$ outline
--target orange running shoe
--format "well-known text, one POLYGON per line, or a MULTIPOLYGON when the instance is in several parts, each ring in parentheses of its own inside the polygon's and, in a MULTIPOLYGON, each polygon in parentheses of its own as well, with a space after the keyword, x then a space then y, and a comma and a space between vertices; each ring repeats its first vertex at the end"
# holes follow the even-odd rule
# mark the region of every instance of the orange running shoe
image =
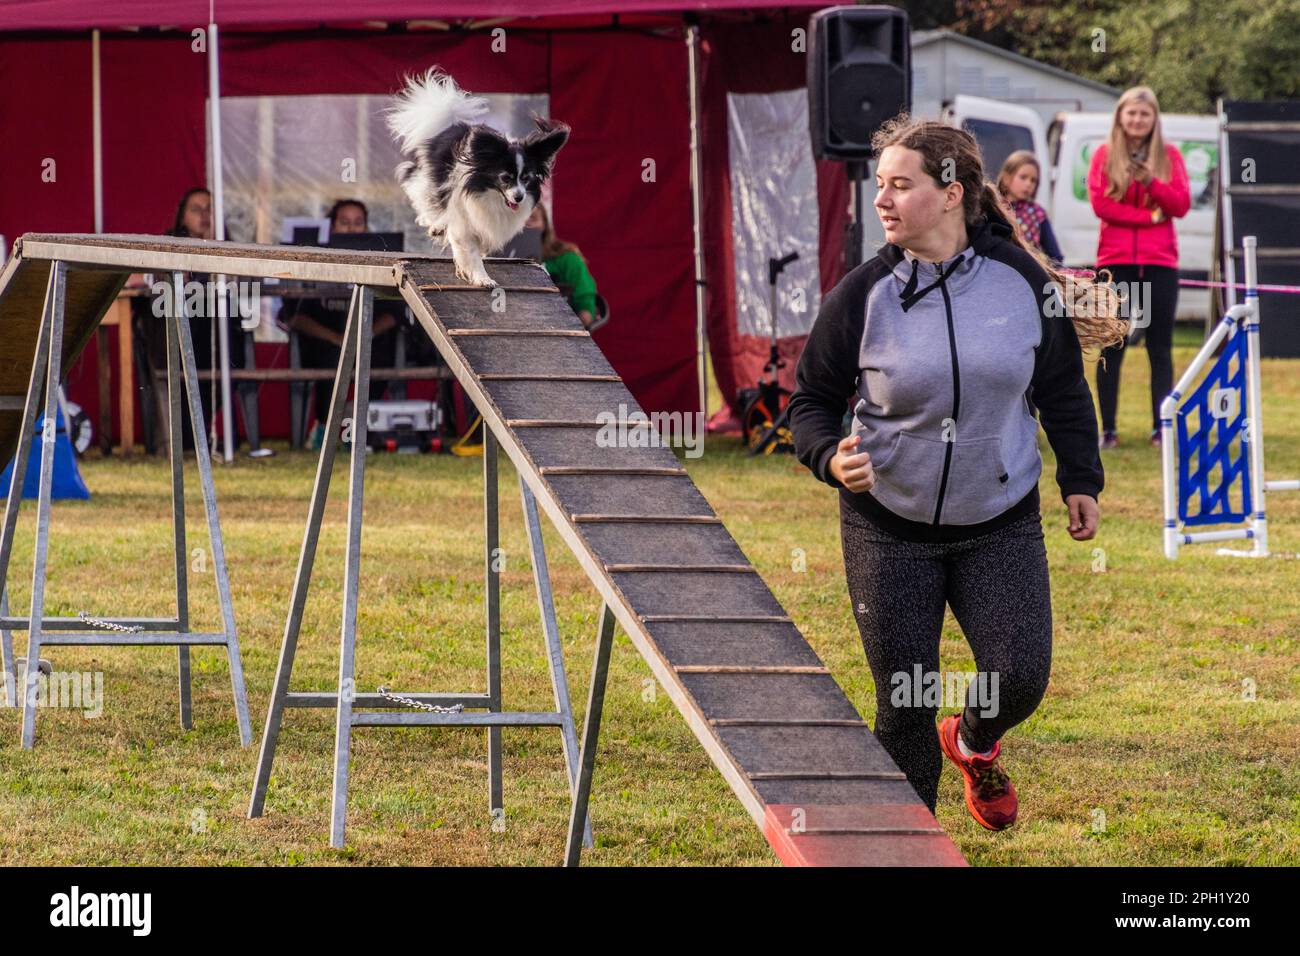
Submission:
POLYGON ((940 746, 944 753, 962 772, 965 784, 965 802, 973 818, 985 828, 996 831, 1007 828, 1015 822, 1018 806, 1016 791, 1009 777, 998 763, 1000 752, 1000 740, 994 747, 991 756, 966 758, 958 748, 959 715, 952 715, 939 722, 938 731, 940 746))

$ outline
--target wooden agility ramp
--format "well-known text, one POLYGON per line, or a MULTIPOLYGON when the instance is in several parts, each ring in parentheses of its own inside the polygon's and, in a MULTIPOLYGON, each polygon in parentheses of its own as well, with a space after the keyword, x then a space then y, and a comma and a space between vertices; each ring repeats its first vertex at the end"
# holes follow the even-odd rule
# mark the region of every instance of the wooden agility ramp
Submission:
MULTIPOLYGON (((604 447, 595 440, 606 416, 641 409, 546 273, 537 263, 489 258, 488 272, 501 286, 491 291, 468 286, 455 276, 450 259, 411 254, 234 244, 147 236, 27 234, 14 243, 16 257, 64 262, 74 276, 83 271, 112 275, 79 308, 101 314, 129 272, 195 272, 350 284, 355 288, 340 376, 354 360, 358 385, 368 371, 371 297, 403 298, 483 417, 490 536, 495 534, 495 455, 498 447, 512 460, 523 485, 525 512, 533 499, 551 521, 604 601, 580 752, 569 756, 573 796, 566 861, 576 864, 581 849, 614 623, 620 624, 782 862, 797 865, 964 865, 965 861, 898 770, 667 447, 604 447)), ((502 712, 499 686, 485 695, 454 695, 485 714, 365 713, 358 709, 394 707, 376 694, 291 694, 287 685, 315 544, 305 539, 250 814, 260 815, 283 709, 296 706, 333 707, 339 715, 332 839, 341 846, 350 732, 356 726, 469 724, 494 729, 523 723, 502 712)), ((351 529, 356 531, 357 553, 349 551, 339 687, 351 672, 359 553, 364 436, 353 432, 351 529)), ((331 459, 323 448, 312 512, 323 507, 331 459)), ((556 715, 531 715, 533 724, 562 725, 563 704, 556 715)), ((330 422, 337 426, 345 397, 336 391, 330 422)), ((496 585, 489 570, 489 632, 496 585)), ((363 427, 365 404, 354 399, 355 420, 363 427)), ((550 594, 538 577, 544 611, 550 594)))

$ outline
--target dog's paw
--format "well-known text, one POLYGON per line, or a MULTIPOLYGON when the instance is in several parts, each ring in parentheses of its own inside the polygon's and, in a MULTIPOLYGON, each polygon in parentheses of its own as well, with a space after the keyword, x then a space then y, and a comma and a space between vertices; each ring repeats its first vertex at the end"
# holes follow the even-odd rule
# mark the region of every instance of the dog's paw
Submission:
POLYGON ((477 269, 470 267, 464 267, 457 265, 455 272, 457 277, 468 284, 489 289, 498 285, 497 281, 491 278, 480 265, 477 269))

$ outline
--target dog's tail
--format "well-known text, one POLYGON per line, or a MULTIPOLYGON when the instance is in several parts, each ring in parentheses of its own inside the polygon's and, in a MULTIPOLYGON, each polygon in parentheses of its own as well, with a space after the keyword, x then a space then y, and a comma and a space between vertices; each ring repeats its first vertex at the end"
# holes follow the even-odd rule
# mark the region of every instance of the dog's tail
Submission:
POLYGON ((408 77, 404 88, 396 97, 394 103, 386 112, 386 120, 403 153, 413 153, 420 144, 456 123, 475 123, 488 112, 489 104, 485 98, 473 96, 460 89, 453 78, 435 66, 421 76, 408 77))

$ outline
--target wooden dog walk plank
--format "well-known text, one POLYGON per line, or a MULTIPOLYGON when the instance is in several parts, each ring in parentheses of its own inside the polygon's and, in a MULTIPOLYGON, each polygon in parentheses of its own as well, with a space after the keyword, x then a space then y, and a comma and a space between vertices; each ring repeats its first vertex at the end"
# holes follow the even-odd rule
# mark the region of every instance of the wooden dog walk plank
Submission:
POLYGON ((587 337, 540 337, 519 341, 502 340, 495 336, 457 337, 457 344, 474 368, 490 374, 532 373, 555 374, 614 374, 614 370, 602 352, 587 337))
POLYGON ((683 674, 678 679, 691 693, 700 707, 710 716, 733 718, 753 717, 772 718, 812 718, 851 719, 860 716, 830 675, 777 675, 683 674))
MULTIPOLYGON (((61 623, 44 615, 44 591, 49 578, 47 561, 52 457, 45 453, 29 459, 17 443, 34 434, 35 419, 53 415, 61 384, 131 274, 155 265, 162 274, 181 270, 180 262, 209 248, 204 242, 180 252, 166 239, 25 234, 14 243, 13 251, 0 276, 0 462, 15 467, 0 549, 4 565, 0 588, 12 580, 11 547, 22 496, 21 458, 38 464, 41 491, 37 505, 31 611, 23 626, 28 632, 28 660, 36 660, 42 646, 176 646, 179 673, 180 723, 187 729, 193 725, 190 647, 202 645, 225 647, 241 745, 252 744, 252 731, 211 468, 204 444, 199 443, 196 463, 208 533, 208 544, 223 626, 222 632, 195 632, 189 627, 189 587, 186 576, 184 494, 178 420, 171 447, 176 616, 165 629, 163 621, 90 619, 67 625, 68 633, 57 630, 61 623)), ((188 401, 197 423, 199 398, 191 331, 182 311, 172 310, 156 320, 167 327, 168 359, 174 374, 164 378, 164 395, 170 394, 173 409, 188 401)), ((24 707, 21 738, 24 748, 35 746, 36 712, 30 696, 24 707)), ((48 418, 43 427, 46 453, 52 446, 54 428, 48 418)), ((13 676, 6 633, 6 670, 13 676)))
POLYGON ((789 866, 844 866, 859 865, 886 866, 964 866, 968 865, 951 841, 938 827, 926 808, 910 802, 894 804, 879 802, 867 807, 860 804, 797 805, 774 802, 768 804, 762 826, 765 835, 777 854, 789 866))
POLYGON ((870 806, 874 804, 899 804, 916 800, 923 808, 907 780, 861 779, 803 779, 799 780, 753 780, 753 786, 765 804, 788 804, 808 806, 832 804, 870 806))
POLYGON ((548 289, 549 295, 538 292, 502 292, 487 300, 489 306, 485 308, 484 292, 478 291, 458 291, 439 293, 437 310, 440 319, 450 331, 473 330, 509 331, 513 330, 536 331, 565 331, 586 334, 582 323, 564 298, 555 294, 555 289, 548 289), (524 309, 524 303, 515 303, 511 301, 516 295, 529 297, 524 309))
POLYGON ((631 563, 669 563, 674 562, 702 564, 706 563, 729 564, 748 561, 726 528, 721 525, 646 526, 638 528, 634 534, 628 534, 628 528, 610 523, 585 525, 582 529, 582 535, 591 552, 604 566, 631 563))
MULTIPOLYGON (((0 462, 8 462, 14 454, 22 418, 22 409, 34 361, 51 266, 50 261, 28 260, 16 255, 9 260, 0 276, 0 397, 17 399, 0 407, 0 462)), ((69 369, 98 326, 100 319, 110 306, 130 274, 123 271, 68 271, 66 285, 64 332, 61 368, 69 369)))
POLYGON ((712 663, 721 660, 752 666, 811 666, 821 663, 817 655, 792 623, 741 624, 730 622, 701 623, 653 622, 645 626, 669 663, 675 666, 687 666, 712 663))
MULTIPOLYGON (((414 254, 223 243, 152 236, 27 235, 15 242, 15 255, 0 278, 0 328, 37 327, 51 259, 69 263, 67 319, 69 359, 84 344, 129 273, 181 271, 371 285, 379 296, 401 295, 484 417, 485 421, 622 627, 779 857, 792 864, 962 864, 964 860, 916 795, 688 477, 675 453, 650 429, 629 420, 645 414, 538 263, 487 259, 497 289, 468 288, 448 259, 414 254), (599 425, 610 415, 627 425, 611 446, 599 425)), ((25 394, 35 334, 0 341, 0 397, 25 394)), ((0 440, 12 444, 20 411, 0 410, 0 440)))
POLYGON ((614 581, 638 613, 649 616, 669 614, 686 609, 723 616, 745 614, 781 615, 785 612, 757 573, 743 574, 712 572, 633 572, 612 574, 614 581))
POLYGON ((546 381, 503 380, 492 382, 489 391, 505 418, 525 418, 544 412, 547 416, 559 419, 572 419, 590 415, 593 409, 609 409, 616 416, 619 403, 631 401, 630 393, 622 381, 574 381, 570 380, 546 381))
POLYGON ((720 728, 719 735, 733 756, 742 763, 751 774, 779 771, 820 769, 853 771, 882 774, 897 774, 897 768, 879 746, 873 746, 874 739, 853 726, 740 726, 720 728))
POLYGON ((534 468, 548 466, 566 466, 617 465, 627 467, 680 467, 675 454, 665 445, 618 446, 610 447, 601 444, 605 439, 596 427, 579 426, 528 429, 515 432, 516 441, 525 448, 534 468))
POLYGON ((570 513, 587 514, 614 514, 629 515, 645 513, 711 516, 713 512, 707 501, 686 474, 657 476, 611 475, 595 479, 587 475, 549 475, 547 479, 561 502, 570 513))

